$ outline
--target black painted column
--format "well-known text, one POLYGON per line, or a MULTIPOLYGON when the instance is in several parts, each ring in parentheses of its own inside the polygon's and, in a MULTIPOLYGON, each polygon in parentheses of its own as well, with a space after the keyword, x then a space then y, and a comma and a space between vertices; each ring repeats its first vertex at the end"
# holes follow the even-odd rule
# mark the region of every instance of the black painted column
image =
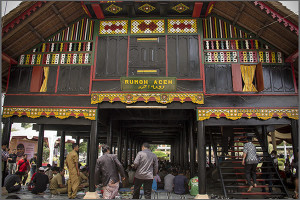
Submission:
POLYGON ((112 151, 112 147, 113 137, 113 122, 110 118, 109 125, 109 127, 107 135, 107 144, 110 148, 110 151, 112 151))
POLYGON ((128 164, 128 134, 127 130, 123 131, 125 132, 125 139, 124 154, 125 152, 124 158, 125 170, 127 168, 128 164))
POLYGON ((297 162, 299 158, 298 159, 299 154, 298 149, 299 151, 299 142, 298 144, 299 137, 298 120, 296 120, 292 119, 291 122, 291 130, 292 142, 294 158, 296 162, 297 162))
POLYGON ((5 118, 3 119, 4 123, 3 129, 2 140, 2 144, 7 144, 7 147, 9 147, 10 136, 11 134, 12 120, 10 116, 9 118, 5 118))
POLYGON ((134 161, 136 157, 136 153, 137 143, 135 139, 133 142, 133 159, 134 161))
POLYGON ((117 146, 118 146, 118 150, 117 154, 118 156, 118 160, 121 161, 122 153, 122 149, 121 151, 122 145, 122 133, 120 128, 119 131, 120 129, 119 134, 119 135, 117 143, 118 143, 117 146))
POLYGON ((198 132, 197 137, 198 155, 198 180, 199 194, 206 194, 206 155, 205 136, 205 130, 203 121, 198 121, 198 132))
POLYGON ((195 150, 194 145, 193 128, 193 123, 191 118, 188 124, 189 130, 188 128, 189 134, 189 140, 190 140, 189 144, 190 150, 190 166, 191 176, 192 178, 195 174, 195 156, 194 152, 195 150))
POLYGON ((90 152, 90 139, 87 139, 87 150, 86 163, 89 167, 90 165, 89 161, 90 163, 90 156, 89 158, 90 152))
POLYGON ((262 132, 262 139, 268 153, 269 149, 269 146, 267 136, 267 132, 268 134, 267 130, 267 126, 261 126, 262 130, 261 128, 262 132))
POLYGON ((187 169, 189 165, 188 164, 189 160, 188 159, 188 137, 187 132, 188 134, 187 127, 187 122, 184 122, 183 131, 183 147, 184 145, 183 149, 184 157, 183 156, 184 162, 184 169, 187 169))
MULTIPOLYGON (((98 142, 97 138, 98 126, 98 115, 97 113, 96 115, 96 120, 92 122, 90 136, 90 152, 91 152, 90 156, 89 177, 89 192, 95 192, 95 168, 97 157, 96 158, 97 154, 97 146, 98 142)), ((98 109, 97 108, 97 112, 98 114, 98 109)))
POLYGON ((211 151, 212 147, 211 149, 211 144, 209 144, 209 165, 211 165, 211 159, 212 161, 211 156, 211 151))
MULTIPOLYGON (((79 147, 80 143, 80 136, 76 136, 76 143, 79 147)), ((78 153, 79 156, 80 151, 79 153, 79 149, 77 153, 78 153)))
POLYGON ((37 163, 37 168, 41 167, 42 166, 43 152, 44 135, 44 125, 42 124, 40 125, 39 126, 39 135, 38 142, 37 163))
POLYGON ((130 134, 129 137, 129 164, 130 166, 133 162, 132 161, 132 154, 133 142, 130 134))
POLYGON ((60 168, 64 168, 64 163, 65 147, 65 131, 60 131, 61 138, 60 143, 60 168))

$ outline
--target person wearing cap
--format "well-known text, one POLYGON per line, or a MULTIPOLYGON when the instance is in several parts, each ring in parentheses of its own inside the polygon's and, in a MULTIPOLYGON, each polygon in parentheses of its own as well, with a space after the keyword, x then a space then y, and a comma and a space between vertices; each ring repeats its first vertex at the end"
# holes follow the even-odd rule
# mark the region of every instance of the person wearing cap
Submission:
POLYGON ((68 190, 66 185, 63 184, 63 178, 65 171, 63 168, 59 168, 58 171, 57 175, 56 175, 51 179, 49 189, 50 189, 50 193, 56 195, 63 194, 67 194, 68 190))
POLYGON ((79 180, 80 178, 80 183, 79 187, 81 188, 85 188, 89 186, 89 183, 88 172, 85 166, 81 166, 80 169, 80 175, 79 180))
POLYGON ((68 195, 69 199, 73 199, 76 198, 76 197, 80 182, 79 177, 79 171, 78 164, 79 160, 78 153, 77 153, 79 150, 79 145, 75 143, 73 143, 72 146, 73 150, 67 155, 66 159, 66 163, 69 173, 68 188, 68 195))
POLYGON ((43 166, 42 168, 41 166, 38 170, 38 172, 35 176, 33 180, 34 188, 33 186, 32 193, 35 194, 43 194, 43 193, 47 188, 47 184, 49 184, 49 179, 47 175, 45 175, 44 170, 43 166))

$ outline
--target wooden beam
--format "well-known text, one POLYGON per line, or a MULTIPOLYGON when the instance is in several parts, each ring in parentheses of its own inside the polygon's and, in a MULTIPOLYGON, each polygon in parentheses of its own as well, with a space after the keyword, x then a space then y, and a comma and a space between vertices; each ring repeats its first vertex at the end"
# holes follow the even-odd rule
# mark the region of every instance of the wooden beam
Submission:
POLYGON ((234 26, 238 20, 243 12, 244 8, 245 8, 245 4, 243 2, 242 5, 234 20, 233 23, 234 26))
POLYGON ((39 17, 43 12, 47 11, 50 6, 56 2, 54 1, 47 1, 44 5, 31 15, 27 18, 14 28, 7 33, 2 37, 2 43, 5 42, 5 41, 16 33, 20 31, 23 28, 30 22, 37 17, 39 17))
POLYGON ((31 31, 32 32, 43 42, 45 41, 45 40, 40 33, 39 34, 29 22, 27 25, 28 27, 31 31))
MULTIPOLYGON (((10 43, 7 47, 5 47, 4 51, 8 50, 11 47, 20 41, 21 41, 31 33, 32 32, 28 32, 26 33, 17 39, 13 41, 15 42, 10 43)), ((55 14, 50 15, 46 20, 45 20, 40 23, 36 26, 34 28, 36 29, 40 27, 41 26, 42 26, 47 23, 54 17, 57 15, 55 14)), ((70 7, 70 6, 73 2, 73 1, 67 4, 63 7, 60 9, 59 10, 60 12, 70 7)))
POLYGON ((68 25, 64 18, 62 16, 59 11, 55 6, 56 5, 51 5, 51 7, 54 12, 59 18, 61 21, 62 23, 63 21, 64 26, 67 27, 68 27, 68 25))
POLYGON ((261 27, 257 33, 258 36, 260 37, 269 23, 267 22, 265 22, 262 27, 261 27))
POLYGON ((3 52, 2 53, 2 60, 6 61, 7 63, 14 64, 18 64, 18 62, 14 59, 10 57, 10 56, 3 52))
POLYGON ((195 2, 193 12, 192 17, 196 18, 200 17, 201 12, 203 4, 203 2, 195 2))
POLYGON ((93 3, 95 4, 91 4, 93 10, 98 20, 99 19, 104 19, 105 18, 102 10, 99 4, 97 3, 93 3))
POLYGON ((160 12, 160 16, 162 17, 166 17, 167 15, 167 9, 168 3, 164 2, 159 2, 160 12))
POLYGON ((298 49, 297 51, 290 55, 285 59, 285 62, 290 62, 291 63, 295 62, 295 61, 298 57, 298 49))

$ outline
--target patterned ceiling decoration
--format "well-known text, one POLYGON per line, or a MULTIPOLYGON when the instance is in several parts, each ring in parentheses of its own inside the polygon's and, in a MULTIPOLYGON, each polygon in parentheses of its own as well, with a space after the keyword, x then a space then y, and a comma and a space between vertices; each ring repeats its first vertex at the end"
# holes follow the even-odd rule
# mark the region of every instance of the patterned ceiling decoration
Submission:
POLYGON ((102 93, 92 93, 91 96, 91 104, 95 104, 105 102, 103 101, 112 103, 115 102, 121 102, 126 104, 130 104, 138 102, 143 102, 147 103, 150 101, 156 101, 157 103, 166 104, 174 102, 179 102, 183 103, 186 102, 190 102, 190 101, 196 104, 204 104, 204 100, 203 93, 104 93, 100 92, 102 93))
POLYGON ((132 20, 131 23, 131 33, 138 34, 142 34, 149 33, 147 34, 156 33, 164 33, 164 24, 165 24, 163 19, 159 19, 157 20, 132 20))
POLYGON ((143 4, 145 5, 140 6, 138 9, 146 13, 148 13, 156 9, 155 7, 148 4, 143 4))
POLYGON ((3 110, 3 117, 6 118, 14 116, 20 116, 18 117, 26 116, 31 118, 46 117, 55 117, 61 119, 65 119, 71 117, 76 117, 74 118, 83 117, 87 119, 94 120, 95 120, 96 112, 97 108, 62 108, 44 107, 46 108, 38 107, 33 107, 29 108, 25 107, 4 107, 3 110))
POLYGON ((123 20, 117 21, 111 20, 113 21, 100 21, 100 27, 99 34, 127 34, 128 30, 128 20, 123 20))
POLYGON ((113 4, 110 5, 110 6, 105 9, 105 10, 110 12, 114 14, 116 14, 122 10, 122 8, 113 4))
POLYGON ((195 19, 168 19, 168 33, 197 33, 197 20, 195 19))
POLYGON ((198 108, 197 111, 197 117, 198 121, 202 121, 213 117, 214 118, 218 118, 224 117, 228 119, 235 120, 237 120, 243 117, 243 118, 247 118, 249 119, 255 117, 259 119, 267 120, 276 117, 280 118, 285 117, 286 117, 297 120, 299 119, 298 114, 298 108, 290 108, 286 109, 276 108, 258 108, 260 109, 252 108, 203 108, 198 108))
POLYGON ((189 10, 189 7, 185 5, 182 3, 181 3, 177 5, 172 8, 174 10, 178 12, 179 13, 181 13, 187 10, 189 10))

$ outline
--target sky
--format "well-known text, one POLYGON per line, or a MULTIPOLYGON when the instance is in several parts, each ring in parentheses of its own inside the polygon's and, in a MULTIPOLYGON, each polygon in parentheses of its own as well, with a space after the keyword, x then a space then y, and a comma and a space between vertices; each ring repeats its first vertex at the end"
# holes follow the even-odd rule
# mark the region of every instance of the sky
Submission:
MULTIPOLYGON (((1 7, 1 13, 2 17, 3 15, 8 13, 11 10, 17 6, 22 2, 20 1, 2 1, 1 4, 2 4, 1 7)), ((299 2, 297 1, 280 1, 282 4, 291 10, 295 13, 298 14, 299 8, 299 2)))

